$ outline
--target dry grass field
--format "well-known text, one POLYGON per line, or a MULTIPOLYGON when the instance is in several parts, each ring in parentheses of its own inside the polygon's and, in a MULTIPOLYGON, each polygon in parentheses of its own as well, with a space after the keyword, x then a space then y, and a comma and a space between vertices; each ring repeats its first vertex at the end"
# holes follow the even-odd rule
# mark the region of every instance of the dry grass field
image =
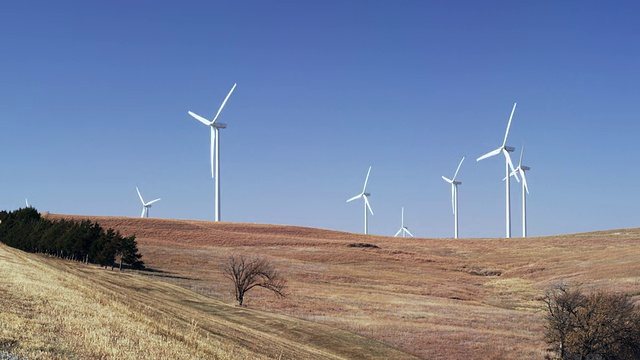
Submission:
MULTIPOLYGON (((369 236, 325 230, 287 226, 115 217, 88 217, 106 227, 113 227, 126 236, 135 234, 145 263, 157 272, 116 274, 95 268, 90 277, 124 279, 128 282, 105 281, 115 293, 124 286, 141 300, 148 298, 163 306, 167 321, 177 321, 185 331, 189 331, 190 322, 195 320, 200 336, 197 349, 203 349, 210 339, 219 340, 221 345, 208 346, 237 352, 241 355, 215 355, 235 358, 260 354, 270 357, 312 358, 327 355, 348 358, 400 358, 402 353, 391 354, 381 343, 424 359, 540 359, 544 357, 542 297, 546 288, 561 281, 579 285, 586 290, 599 289, 630 294, 640 298, 640 229, 521 239, 416 239, 369 236), (246 295, 246 309, 234 307, 231 283, 223 275, 219 266, 231 254, 267 256, 289 280, 289 296, 282 300, 257 288, 246 295), (228 321, 273 334, 283 345, 256 348, 249 345, 241 333, 217 333, 214 327, 203 326, 204 321, 219 322, 221 317, 228 321), (308 320, 290 328, 259 322, 241 322, 247 317, 272 317, 282 321, 308 320), (171 292, 138 290, 150 286, 140 278, 162 281, 171 292), (175 298, 179 296, 192 297, 204 305, 189 305, 180 316, 178 310, 188 302, 175 298), (299 329, 311 326, 325 326, 327 337, 314 332, 298 333, 299 329), (348 247, 353 243, 370 243, 380 248, 348 247), (216 304, 220 312, 208 311, 209 304, 216 304), (126 285, 133 280, 146 285, 126 285), (336 338, 332 344, 326 337, 336 338)), ((48 215, 51 220, 64 215, 48 215)), ((151 281, 154 287, 160 287, 159 282, 151 281)))
POLYGON ((326 326, 284 316, 232 306, 197 294, 189 290, 135 273, 106 270, 96 266, 67 261, 36 254, 27 254, 0 244, 0 354, 8 352, 32 359, 292 359, 390 358, 411 359, 409 355, 370 339, 326 326))

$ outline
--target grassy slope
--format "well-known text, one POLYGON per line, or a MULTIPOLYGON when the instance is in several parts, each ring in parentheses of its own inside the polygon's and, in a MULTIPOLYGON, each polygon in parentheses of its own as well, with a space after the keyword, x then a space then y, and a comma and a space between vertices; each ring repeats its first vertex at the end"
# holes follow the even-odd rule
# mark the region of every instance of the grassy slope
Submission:
POLYGON ((204 358, 208 359, 313 358, 317 359, 362 358, 412 358, 407 355, 369 339, 347 332, 293 318, 228 305, 177 286, 134 273, 122 273, 34 254, 27 254, 0 244, 0 347, 33 359, 106 358, 131 359, 179 359, 204 358))
MULTIPOLYGON (((283 226, 119 217, 92 217, 104 226, 118 228, 125 235, 136 234, 146 265, 168 272, 156 274, 158 278, 221 301, 232 304, 231 287, 219 270, 219 264, 231 254, 260 255, 270 258, 289 278, 290 296, 282 302, 259 290, 249 293, 246 301, 249 307, 322 323, 366 336, 423 358, 508 358, 543 358, 545 346, 542 340, 543 314, 540 300, 546 288, 560 280, 582 285, 586 290, 599 289, 636 295, 640 294, 640 263, 636 260, 640 251, 640 229, 524 239, 404 239, 354 234, 316 229, 283 226), (381 249, 350 248, 345 245, 356 242, 377 244, 381 249)), ((61 215, 49 215, 54 219, 61 215)))

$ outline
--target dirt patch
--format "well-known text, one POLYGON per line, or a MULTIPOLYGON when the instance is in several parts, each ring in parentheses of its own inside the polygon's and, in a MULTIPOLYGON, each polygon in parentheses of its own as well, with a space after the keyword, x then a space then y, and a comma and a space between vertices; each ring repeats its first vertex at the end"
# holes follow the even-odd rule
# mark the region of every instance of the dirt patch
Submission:
POLYGON ((356 248, 369 248, 380 249, 380 247, 376 245, 367 243, 351 243, 346 245, 347 247, 356 248))

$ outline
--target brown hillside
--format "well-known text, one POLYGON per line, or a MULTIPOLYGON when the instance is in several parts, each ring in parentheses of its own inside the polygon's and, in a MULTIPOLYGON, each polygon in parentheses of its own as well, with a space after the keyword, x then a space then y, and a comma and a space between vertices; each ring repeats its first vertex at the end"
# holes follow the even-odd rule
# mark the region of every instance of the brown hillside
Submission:
POLYGON ((246 302, 249 308, 271 311, 332 326, 369 337, 423 358, 476 359, 544 358, 545 345, 542 340, 543 316, 540 299, 548 286, 561 281, 582 285, 586 290, 599 289, 636 295, 640 294, 640 228, 582 234, 519 239, 416 239, 369 236, 326 230, 288 226, 118 217, 85 217, 49 214, 50 220, 63 217, 88 218, 97 221, 104 227, 113 227, 125 235, 136 234, 145 263, 150 267, 165 272, 150 275, 195 291, 217 300, 233 303, 230 283, 222 275, 218 264, 231 254, 260 255, 270 258, 289 279, 290 296, 281 301, 259 290, 249 293, 246 302), (353 243, 371 243, 380 248, 347 247, 353 243))
POLYGON ((0 243, 0 333, 0 359, 14 359, 6 351, 30 359, 210 359, 226 360, 291 359, 413 359, 414 357, 369 338, 324 325, 276 314, 229 305, 175 285, 154 279, 137 272, 108 271, 97 266, 59 259, 40 254, 28 254, 0 243))

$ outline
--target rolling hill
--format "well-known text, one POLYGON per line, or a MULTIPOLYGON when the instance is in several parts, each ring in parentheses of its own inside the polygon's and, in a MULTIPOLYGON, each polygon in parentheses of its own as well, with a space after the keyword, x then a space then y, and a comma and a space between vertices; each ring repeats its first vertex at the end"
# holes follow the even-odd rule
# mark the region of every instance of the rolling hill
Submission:
POLYGON ((87 286, 130 299, 162 314, 161 318, 180 324, 172 327, 196 334, 195 348, 204 351, 207 341, 218 341, 217 349, 231 349, 233 358, 264 356, 272 358, 408 358, 412 355, 422 358, 472 358, 481 359, 544 358, 545 346, 542 337, 544 312, 540 301, 546 288, 561 281, 580 286, 586 290, 606 290, 639 296, 640 292, 640 229, 634 229, 522 239, 416 239, 361 235, 327 230, 287 226, 118 217, 90 217, 49 214, 50 220, 65 217, 98 221, 102 226, 117 229, 125 236, 135 234, 146 265, 156 271, 119 274, 93 267, 25 254, 33 266, 43 264, 87 282, 87 286), (268 257, 289 280, 289 296, 282 301, 259 289, 248 293, 245 308, 234 307, 231 283, 223 277, 219 265, 232 254, 268 257), (378 247, 356 247, 359 242, 378 247))

